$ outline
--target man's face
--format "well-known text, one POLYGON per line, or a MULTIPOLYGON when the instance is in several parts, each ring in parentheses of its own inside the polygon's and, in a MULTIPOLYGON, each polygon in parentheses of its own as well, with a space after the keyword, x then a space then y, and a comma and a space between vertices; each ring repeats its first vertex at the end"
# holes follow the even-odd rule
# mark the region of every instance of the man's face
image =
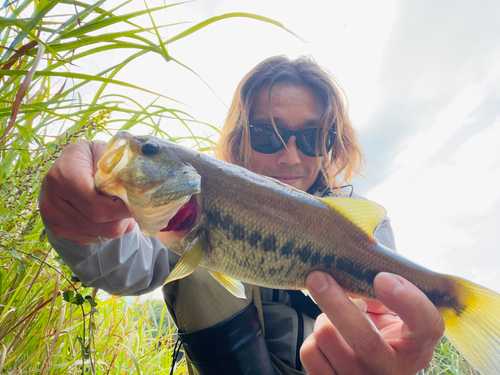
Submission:
MULTIPOLYGON (((311 89, 304 87, 297 87, 288 83, 278 83, 272 87, 271 98, 269 102, 269 90, 267 86, 261 90, 254 101, 250 115, 250 122, 256 122, 271 123, 271 112, 277 125, 292 130, 299 130, 318 127, 323 111, 319 102, 311 89)), ((291 136, 286 147, 273 154, 260 153, 252 149, 250 157, 250 170, 256 173, 274 178, 303 191, 307 191, 317 179, 320 169, 316 157, 310 157, 303 154, 297 147, 295 136, 291 136)))

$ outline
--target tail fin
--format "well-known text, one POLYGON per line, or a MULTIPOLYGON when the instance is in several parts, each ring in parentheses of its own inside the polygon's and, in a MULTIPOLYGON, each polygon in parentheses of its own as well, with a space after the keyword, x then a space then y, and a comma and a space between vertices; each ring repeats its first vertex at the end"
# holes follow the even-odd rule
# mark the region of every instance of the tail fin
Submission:
POLYGON ((441 310, 446 324, 445 335, 456 349, 460 352, 469 363, 486 375, 500 375, 500 295, 483 287, 463 279, 449 276, 457 287, 460 302, 468 307, 458 316, 450 310, 441 310))

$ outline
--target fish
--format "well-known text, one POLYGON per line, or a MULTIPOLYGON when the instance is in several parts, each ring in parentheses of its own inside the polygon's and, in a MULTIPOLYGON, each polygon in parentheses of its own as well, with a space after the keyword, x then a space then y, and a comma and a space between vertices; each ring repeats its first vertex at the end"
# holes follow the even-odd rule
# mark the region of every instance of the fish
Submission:
POLYGON ((204 267, 222 285, 235 296, 245 298, 243 282, 268 288, 302 290, 306 289, 306 276, 316 270, 329 273, 349 295, 377 300, 373 286, 374 277, 380 272, 388 272, 400 275, 418 287, 440 311, 446 324, 445 335, 470 364, 486 375, 500 374, 500 295, 484 287, 458 277, 437 273, 421 266, 378 243, 373 234, 386 215, 385 209, 370 200, 354 198, 320 198, 310 195, 271 178, 256 174, 244 168, 221 161, 200 152, 149 135, 137 136, 121 130, 111 140, 98 165, 94 180, 96 189, 103 194, 120 197, 125 203, 146 237, 158 236, 168 248, 181 256, 165 283, 188 276, 198 266, 204 267))

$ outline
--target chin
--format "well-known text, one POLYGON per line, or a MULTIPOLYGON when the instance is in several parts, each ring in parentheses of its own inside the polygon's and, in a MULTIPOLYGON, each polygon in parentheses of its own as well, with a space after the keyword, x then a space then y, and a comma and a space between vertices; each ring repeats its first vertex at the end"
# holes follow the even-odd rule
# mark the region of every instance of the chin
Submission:
POLYGON ((295 179, 297 180, 282 181, 285 183, 295 188, 300 190, 304 190, 304 181, 301 179, 295 179))
POLYGON ((304 190, 302 185, 299 181, 299 183, 295 182, 296 183, 291 182, 293 183, 289 183, 287 184, 295 188, 300 190, 304 190))

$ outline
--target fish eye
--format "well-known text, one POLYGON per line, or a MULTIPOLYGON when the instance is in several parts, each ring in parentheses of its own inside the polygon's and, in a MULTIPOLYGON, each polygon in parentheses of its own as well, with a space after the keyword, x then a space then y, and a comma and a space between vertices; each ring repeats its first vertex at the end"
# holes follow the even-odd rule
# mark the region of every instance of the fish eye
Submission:
POLYGON ((158 143, 154 141, 152 141, 145 143, 141 148, 141 152, 145 155, 153 155, 158 153, 159 149, 159 145, 158 143))

